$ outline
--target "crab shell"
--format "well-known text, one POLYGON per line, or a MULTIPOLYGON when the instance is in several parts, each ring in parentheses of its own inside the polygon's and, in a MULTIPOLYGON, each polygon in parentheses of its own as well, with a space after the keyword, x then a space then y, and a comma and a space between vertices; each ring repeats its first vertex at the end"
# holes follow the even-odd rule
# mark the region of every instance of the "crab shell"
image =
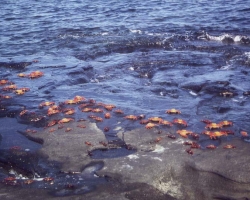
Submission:
POLYGON ((78 102, 73 99, 71 99, 69 100, 64 101, 65 104, 76 104, 78 102))
POLYGON ((77 127, 82 128, 86 128, 86 126, 84 125, 78 124, 77 127))
POLYGON ((28 110, 25 110, 21 111, 19 115, 21 116, 28 112, 28 110))
POLYGON ((129 116, 125 116, 124 118, 132 120, 137 120, 137 116, 133 115, 127 115, 129 116))
POLYGON ((216 146, 214 145, 209 145, 205 147, 208 149, 216 149, 216 146))
POLYGON ((68 132, 72 130, 72 128, 66 128, 65 132, 68 132))
POLYGON ((0 80, 0 85, 3 85, 8 83, 8 80, 0 80))
POLYGON ((88 112, 92 111, 92 108, 84 108, 84 109, 80 111, 84 112, 88 112))
POLYGON ((103 110, 99 108, 95 108, 97 109, 93 109, 92 112, 101 113, 103 112, 103 110))
POLYGON ((175 119, 174 118, 173 123, 178 124, 185 126, 187 126, 187 122, 185 120, 181 119, 175 119))
POLYGON ((165 125, 172 126, 174 125, 170 122, 166 120, 162 120, 161 122, 160 120, 160 124, 165 125))
POLYGON ((249 134, 245 131, 242 131, 240 132, 242 136, 247 137, 248 135, 249 134))
POLYGON ((111 114, 109 113, 105 113, 104 117, 107 119, 109 119, 111 116, 111 114))
POLYGON ((209 123, 211 124, 207 124, 205 128, 208 129, 212 130, 213 129, 220 129, 222 127, 221 124, 213 123, 209 123))
POLYGON ((171 110, 167 110, 166 113, 171 114, 181 114, 181 111, 180 111, 176 109, 169 109, 171 110))
POLYGON ((78 95, 74 97, 74 99, 77 103, 78 102, 86 100, 86 98, 82 96, 78 96, 78 95))
POLYGON ((42 180, 48 182, 55 180, 53 179, 55 178, 50 177, 46 177, 42 180))
POLYGON ((150 129, 156 126, 156 124, 152 123, 148 123, 145 127, 146 129, 150 129))
POLYGON ((19 73, 18 76, 19 77, 26 77, 27 75, 23 73, 19 73))
POLYGON ((64 118, 60 120, 59 119, 58 124, 67 123, 71 121, 74 121, 74 119, 70 118, 64 118))
POLYGON ((116 114, 123 114, 124 112, 122 110, 118 109, 114 111, 116 114))
POLYGON ((109 111, 110 111, 117 106, 110 104, 107 105, 105 105, 104 108, 109 111))
POLYGON ((53 120, 49 122, 47 126, 48 127, 49 127, 53 126, 57 124, 57 120, 53 120))
POLYGON ((64 113, 67 115, 71 115, 75 113, 75 110, 70 110, 64 113))
POLYGON ((98 122, 102 122, 104 120, 100 117, 99 117, 92 118, 98 122))
POLYGON ((225 120, 227 121, 222 121, 219 123, 222 127, 225 126, 232 126, 233 124, 233 122, 229 121, 225 120))
POLYGON ((216 131, 214 132, 210 132, 209 135, 211 139, 217 139, 215 138, 220 137, 226 135, 228 134, 226 134, 222 131, 216 131))
POLYGON ((163 119, 159 117, 152 117, 148 119, 150 120, 148 121, 155 122, 159 122, 160 123, 163 119))
POLYGON ((222 148, 227 149, 232 149, 236 148, 236 146, 228 144, 229 145, 226 145, 222 148))
POLYGON ((53 102, 46 101, 48 102, 44 102, 39 105, 41 107, 48 106, 52 106, 56 104, 53 102))
POLYGON ((141 119, 140 124, 145 124, 149 123, 149 120, 142 120, 141 119))
POLYGON ((183 129, 184 130, 179 130, 175 133, 177 133, 181 136, 185 138, 186 138, 188 137, 186 136, 194 132, 190 131, 183 129))
POLYGON ((21 95, 25 94, 25 91, 21 90, 22 89, 18 89, 14 91, 17 95, 21 95))

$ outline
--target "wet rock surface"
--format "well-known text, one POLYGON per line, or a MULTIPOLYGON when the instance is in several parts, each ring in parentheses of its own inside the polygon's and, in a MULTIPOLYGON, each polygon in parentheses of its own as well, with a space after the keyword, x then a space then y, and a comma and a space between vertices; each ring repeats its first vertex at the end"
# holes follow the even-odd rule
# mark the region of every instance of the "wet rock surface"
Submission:
MULTIPOLYGON (((76 129, 78 122, 71 122, 65 125, 64 129, 58 129, 53 132, 49 132, 49 127, 30 136, 41 138, 44 142, 40 152, 43 156, 48 157, 48 161, 46 165, 50 162, 60 163, 60 166, 55 169, 67 172, 81 171, 81 176, 88 180, 85 186, 80 186, 69 188, 63 188, 59 190, 44 190, 37 192, 49 199, 53 196, 59 196, 63 199, 79 199, 83 197, 90 199, 108 199, 112 198, 123 199, 207 199, 247 199, 250 195, 250 180, 248 176, 250 169, 250 159, 247 155, 250 147, 249 143, 245 142, 240 138, 235 138, 231 139, 225 138, 217 140, 219 144, 216 149, 206 149, 203 145, 198 149, 192 149, 193 155, 189 154, 185 151, 191 147, 187 145, 182 144, 191 139, 181 137, 175 134, 174 128, 159 131, 158 127, 147 130, 143 127, 129 131, 121 128, 117 135, 120 140, 115 144, 107 141, 104 134, 95 124, 84 121, 86 128, 80 129, 76 129), (126 149, 129 153, 117 157, 112 154, 122 148, 126 149), (106 151, 107 156, 102 158, 93 156, 95 151, 106 151), (222 148, 229 143, 237 148, 227 149, 222 148), (73 129, 65 133, 65 127, 73 129), (170 134, 176 136, 176 139, 169 138, 170 134), (94 176, 99 177, 98 181, 94 180, 94 176), (89 141, 91 145, 84 143, 89 141)), ((64 175, 58 175, 59 172, 52 172, 58 176, 54 180, 65 181, 64 175)), ((15 189, 16 193, 12 196, 23 193, 28 189, 15 189)), ((207 138, 206 144, 217 142, 207 138)), ((9 189, 4 186, 1 190, 3 194, 9 189)), ((27 199, 32 198, 27 195, 27 199)), ((31 190, 37 191, 31 187, 31 190)))

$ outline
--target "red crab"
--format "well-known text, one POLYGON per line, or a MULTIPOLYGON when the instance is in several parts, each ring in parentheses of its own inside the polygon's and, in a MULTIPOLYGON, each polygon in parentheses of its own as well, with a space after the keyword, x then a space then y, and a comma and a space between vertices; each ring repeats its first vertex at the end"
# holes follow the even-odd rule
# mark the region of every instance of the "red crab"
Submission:
POLYGON ((209 145, 205 147, 208 149, 216 149, 216 146, 214 145, 209 145))
POLYGON ((208 129, 212 130, 213 129, 218 129, 222 128, 222 125, 221 124, 213 123, 209 123, 211 124, 207 124, 205 128, 208 129))
POLYGON ((166 113, 171 114, 181 114, 181 111, 180 111, 176 109, 169 109, 171 110, 167 110, 166 113))
POLYGON ((182 125, 186 127, 187 126, 187 122, 185 120, 181 119, 175 119, 174 118, 173 123, 176 124, 182 125))
POLYGON ((177 133, 181 136, 185 138, 187 138, 187 134, 188 135, 194 132, 190 131, 184 129, 182 130, 178 130, 177 133))
POLYGON ((75 121, 74 120, 73 118, 64 118, 60 120, 59 119, 58 124, 67 123, 71 121, 75 121))

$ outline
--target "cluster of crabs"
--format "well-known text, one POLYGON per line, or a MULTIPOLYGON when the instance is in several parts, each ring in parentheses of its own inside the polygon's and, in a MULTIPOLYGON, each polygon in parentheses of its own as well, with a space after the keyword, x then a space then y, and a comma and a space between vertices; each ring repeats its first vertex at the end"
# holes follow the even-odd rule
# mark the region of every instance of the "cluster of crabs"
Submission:
MULTIPOLYGON (((46 101, 39 104, 38 107, 45 112, 45 116, 28 110, 22 110, 19 114, 20 118, 25 118, 29 117, 30 122, 37 122, 46 117, 47 121, 46 128, 49 128, 49 132, 53 132, 56 131, 55 125, 58 125, 58 129, 65 128, 65 133, 66 132, 72 131, 72 128, 66 128, 63 125, 75 119, 69 116, 76 114, 76 105, 81 112, 85 113, 89 113, 88 118, 97 122, 102 122, 112 117, 112 111, 117 116, 119 115, 124 117, 126 120, 139 121, 140 124, 145 125, 146 129, 158 128, 160 126, 172 127, 174 125, 181 128, 175 132, 183 138, 190 138, 198 140, 201 135, 186 129, 188 125, 184 119, 179 118, 175 118, 171 121, 168 121, 160 117, 151 117, 146 119, 145 115, 141 115, 137 116, 133 115, 124 115, 124 112, 120 109, 116 109, 116 106, 111 104, 98 103, 92 99, 89 100, 82 96, 77 95, 73 99, 69 99, 59 103, 57 106, 55 102, 46 101)), ((233 131, 223 128, 233 126, 232 121, 222 121, 217 123, 207 120, 200 120, 206 124, 205 129, 202 133, 210 138, 210 139, 215 140, 219 138, 230 134, 234 134, 233 131)), ((3 79, 0 83, 3 92, 13 92, 19 95, 22 95, 30 89, 25 87, 19 88, 11 81, 3 79)), ((35 71, 28 74, 21 73, 16 76, 23 78, 26 77, 32 79, 38 78, 44 75, 44 73, 40 71, 35 71)), ((176 109, 166 110, 166 114, 175 115, 181 114, 181 111, 176 109)), ((191 145, 191 148, 199 148, 200 146, 195 142, 186 142, 185 145, 191 145)), ((0 98, 7 99, 12 97, 4 94, 0 94, 0 98)), ((205 147, 209 149, 214 149, 217 147, 211 144, 205 147)), ((245 131, 241 131, 242 136, 247 137, 248 133, 245 131)), ((174 139, 177 137, 172 134, 168 134, 167 137, 174 139)), ((76 127, 84 128, 87 126, 79 123, 76 127)), ((236 148, 232 145, 227 145, 223 148, 236 148)), ((103 132, 108 132, 111 128, 105 127, 103 132)), ((35 134, 35 130, 29 130, 28 128, 27 132, 33 131, 35 134)), ((155 142, 159 142, 161 139, 157 138, 155 142)), ((192 152, 190 148, 187 152, 191 154, 192 152)), ((79 122, 86 120, 84 119, 80 119, 79 122)))

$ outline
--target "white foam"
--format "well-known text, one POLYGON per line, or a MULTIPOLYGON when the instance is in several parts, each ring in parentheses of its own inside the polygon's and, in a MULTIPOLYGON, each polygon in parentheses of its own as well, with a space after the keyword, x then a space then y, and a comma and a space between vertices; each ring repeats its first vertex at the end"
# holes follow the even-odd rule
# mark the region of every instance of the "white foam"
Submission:
POLYGON ((138 159, 140 157, 136 155, 128 155, 130 156, 126 156, 130 159, 138 159))

